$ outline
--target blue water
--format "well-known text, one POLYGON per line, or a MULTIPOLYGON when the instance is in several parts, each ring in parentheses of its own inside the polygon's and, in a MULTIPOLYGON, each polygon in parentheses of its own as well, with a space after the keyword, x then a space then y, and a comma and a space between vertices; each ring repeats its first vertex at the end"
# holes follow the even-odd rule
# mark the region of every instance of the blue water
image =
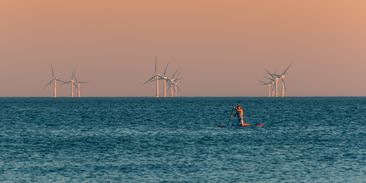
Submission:
POLYGON ((366 98, 199 98, 156 99, 152 98, 85 98, 81 99, 61 98, 56 99, 44 98, 0 98, 0 182, 277 182, 366 182, 366 98), (265 123, 264 127, 254 127, 236 128, 229 124, 237 124, 236 120, 228 120, 230 108, 238 103, 242 104, 246 111, 246 121, 250 123, 265 123), (226 124, 227 128, 217 127, 226 124))

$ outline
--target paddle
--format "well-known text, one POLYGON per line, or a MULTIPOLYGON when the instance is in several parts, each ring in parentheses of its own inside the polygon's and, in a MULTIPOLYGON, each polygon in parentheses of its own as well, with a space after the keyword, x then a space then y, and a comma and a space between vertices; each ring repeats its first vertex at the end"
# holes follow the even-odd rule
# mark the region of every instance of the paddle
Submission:
POLYGON ((232 126, 231 121, 233 117, 233 113, 235 109, 233 109, 230 113, 230 117, 228 121, 228 126, 232 126))
POLYGON ((218 125, 218 127, 224 128, 228 126, 231 126, 232 115, 232 111, 230 114, 230 116, 225 124, 225 121, 224 124, 218 125), (226 125, 227 122, 228 125, 226 125))
POLYGON ((229 117, 227 124, 228 122, 228 126, 231 126, 232 114, 230 114, 230 119, 229 117))

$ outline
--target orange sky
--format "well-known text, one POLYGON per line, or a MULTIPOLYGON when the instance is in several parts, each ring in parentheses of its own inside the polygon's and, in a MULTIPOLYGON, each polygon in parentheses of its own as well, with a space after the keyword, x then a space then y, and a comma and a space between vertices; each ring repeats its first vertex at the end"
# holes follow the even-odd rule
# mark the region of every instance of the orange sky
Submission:
MULTIPOLYGON (((57 75, 64 79, 69 79, 74 66, 80 79, 93 82, 84 88, 84 94, 88 96, 150 96, 154 94, 153 84, 143 87, 142 83, 153 73, 154 56, 158 55, 161 70, 169 61, 172 67, 171 72, 180 66, 182 70, 182 95, 189 96, 264 96, 268 90, 256 81, 263 78, 265 68, 279 72, 290 63, 294 64, 288 75, 288 94, 294 96, 349 96, 353 95, 364 96, 366 92, 366 5, 366 1, 357 0, 198 0, 173 1, 169 0, 87 0, 0 0, 0 96, 51 96, 50 89, 43 88, 50 78, 50 63, 54 64, 57 75)), ((69 89, 65 86, 60 89, 61 95, 68 95, 69 89)))

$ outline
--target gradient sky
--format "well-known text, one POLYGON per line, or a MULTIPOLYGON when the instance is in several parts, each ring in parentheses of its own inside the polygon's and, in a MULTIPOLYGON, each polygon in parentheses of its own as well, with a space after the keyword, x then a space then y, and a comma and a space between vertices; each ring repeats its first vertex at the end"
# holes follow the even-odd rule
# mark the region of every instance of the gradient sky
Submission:
MULTIPOLYGON (((0 0, 0 96, 51 96, 51 88, 44 89, 44 85, 51 79, 50 64, 53 64, 57 75, 65 80, 70 78, 72 70, 76 67, 79 79, 93 82, 83 88, 84 96, 154 96, 154 85, 141 86, 154 71, 154 56, 158 56, 161 71, 169 61, 171 65, 170 73, 180 66, 182 73, 182 95, 189 96, 265 96, 268 90, 258 84, 265 74, 264 69, 280 72, 290 63, 294 63, 287 78, 288 94, 292 96, 366 96, 366 1, 358 0, 178 0, 0 0)), ((69 95, 69 88, 65 86, 59 90, 61 95, 69 95)))

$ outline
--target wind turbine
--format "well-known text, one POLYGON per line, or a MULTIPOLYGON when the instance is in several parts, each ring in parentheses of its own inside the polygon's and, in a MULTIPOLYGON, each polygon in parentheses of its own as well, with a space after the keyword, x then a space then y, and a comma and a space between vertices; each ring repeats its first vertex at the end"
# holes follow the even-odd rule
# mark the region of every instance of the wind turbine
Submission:
POLYGON ((170 83, 171 92, 171 96, 176 97, 178 96, 178 91, 182 91, 181 90, 177 81, 178 80, 172 80, 170 83))
POLYGON ((272 97, 276 97, 276 95, 277 87, 275 78, 271 77, 272 78, 268 77, 264 77, 271 83, 271 91, 272 89, 271 94, 272 97))
POLYGON ((83 81, 79 81, 74 73, 73 72, 73 76, 77 85, 78 97, 81 97, 81 85, 84 84, 91 83, 89 82, 83 81))
POLYGON ((71 84, 70 89, 71 87, 71 95, 69 96, 74 97, 74 91, 76 86, 77 88, 76 84, 75 75, 75 68, 74 71, 72 73, 71 78, 70 80, 63 83, 63 84, 67 84, 69 83, 71 84))
POLYGON ((170 93, 170 97, 173 97, 174 95, 174 90, 173 81, 175 76, 179 70, 178 68, 171 77, 167 79, 167 82, 169 86, 170 93))
POLYGON ((282 88, 282 91, 281 89, 282 93, 281 92, 283 98, 284 97, 286 96, 286 88, 287 90, 286 85, 285 78, 288 73, 288 71, 290 68, 292 64, 289 64, 288 66, 280 76, 282 85, 281 84, 282 88))
POLYGON ((276 90, 276 97, 279 97, 280 93, 279 90, 281 89, 281 96, 284 97, 285 97, 286 93, 286 87, 285 78, 288 73, 288 71, 292 64, 289 64, 287 68, 286 68, 282 74, 274 74, 267 71, 267 75, 268 74, 275 80, 276 90), (280 82, 281 84, 281 88, 279 86, 280 82))
POLYGON ((45 87, 45 88, 52 84, 53 82, 53 97, 55 97, 56 99, 57 95, 57 82, 60 82, 65 83, 65 82, 57 78, 59 77, 55 76, 54 69, 53 70, 53 66, 51 63, 52 78, 49 82, 45 87))
POLYGON ((166 66, 163 74, 158 77, 160 78, 158 79, 163 80, 163 96, 166 97, 167 95, 167 85, 168 79, 167 75, 166 75, 169 64, 166 65, 166 66))
POLYGON ((274 83, 274 96, 277 97, 278 97, 280 92, 279 91, 280 88, 278 87, 279 85, 280 79, 280 75, 271 73, 267 70, 266 69, 266 73, 271 77, 270 81, 271 79, 274 83))
POLYGON ((157 68, 157 57, 155 57, 155 72, 153 76, 142 85, 144 85, 150 82, 155 81, 156 81, 156 98, 158 98, 160 94, 159 93, 159 80, 161 77, 162 76, 158 73, 157 68))
POLYGON ((176 97, 178 96, 178 91, 180 91, 181 90, 179 86, 178 81, 182 79, 183 78, 179 78, 180 73, 178 73, 179 70, 178 68, 176 71, 168 81, 170 89, 170 96, 173 97, 173 96, 176 97), (175 77, 177 73, 179 74, 175 77))
POLYGON ((264 85, 268 87, 268 97, 271 97, 272 95, 272 91, 273 87, 272 84, 273 86, 273 81, 268 82, 260 81, 259 82, 263 84, 261 85, 264 85))
POLYGON ((180 77, 180 73, 178 73, 178 75, 176 79, 174 81, 173 79, 173 84, 175 87, 175 97, 179 96, 178 95, 178 91, 181 91, 181 87, 180 89, 178 81, 183 79, 180 77))

